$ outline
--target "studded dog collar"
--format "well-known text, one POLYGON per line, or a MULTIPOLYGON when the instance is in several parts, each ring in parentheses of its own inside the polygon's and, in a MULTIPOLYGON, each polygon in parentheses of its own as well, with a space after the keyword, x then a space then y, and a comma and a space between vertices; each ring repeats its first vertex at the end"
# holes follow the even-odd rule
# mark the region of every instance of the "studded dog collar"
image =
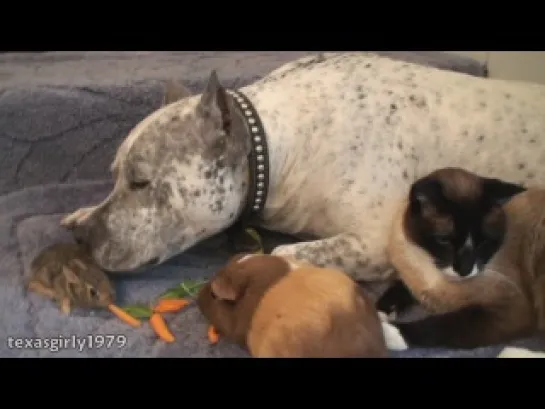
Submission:
POLYGON ((269 181, 269 158, 266 137, 263 125, 257 112, 246 96, 239 91, 231 90, 227 90, 239 108, 247 124, 250 134, 252 148, 248 156, 249 166, 249 184, 246 205, 239 219, 242 224, 250 223, 252 219, 258 217, 264 207, 267 198, 269 181))

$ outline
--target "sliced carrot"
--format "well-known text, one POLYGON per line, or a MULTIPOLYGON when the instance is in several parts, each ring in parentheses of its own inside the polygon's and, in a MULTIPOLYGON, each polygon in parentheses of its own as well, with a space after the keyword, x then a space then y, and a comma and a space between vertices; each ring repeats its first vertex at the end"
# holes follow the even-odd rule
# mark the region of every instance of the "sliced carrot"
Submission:
POLYGON ((188 300, 181 298, 179 299, 162 299, 158 301, 158 303, 154 306, 153 311, 157 313, 162 313, 175 312, 179 311, 191 303, 188 300))
POLYGON ((130 315, 122 309, 117 306, 111 303, 108 307, 109 310, 121 320, 129 325, 134 326, 132 327, 137 327, 141 326, 141 321, 130 315))
POLYGON ((170 331, 162 315, 158 313, 153 313, 149 320, 150 325, 157 335, 161 339, 166 342, 170 343, 175 341, 175 337, 170 331))
POLYGON ((219 341, 219 335, 214 327, 215 326, 210 325, 208 329, 208 339, 210 343, 215 344, 219 341))

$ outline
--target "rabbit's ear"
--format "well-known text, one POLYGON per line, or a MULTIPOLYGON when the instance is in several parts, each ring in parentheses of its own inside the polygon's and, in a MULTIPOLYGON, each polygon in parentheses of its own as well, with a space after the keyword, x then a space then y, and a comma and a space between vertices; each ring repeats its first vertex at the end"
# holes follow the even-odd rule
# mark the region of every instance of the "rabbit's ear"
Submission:
POLYGON ((73 270, 81 269, 79 270, 81 271, 85 271, 89 268, 88 267, 82 260, 76 258, 71 260, 67 263, 73 270))
POLYGON ((63 275, 66 279, 68 283, 72 284, 76 284, 81 280, 79 280, 77 275, 76 274, 73 270, 65 266, 63 266, 62 269, 62 273, 63 275))

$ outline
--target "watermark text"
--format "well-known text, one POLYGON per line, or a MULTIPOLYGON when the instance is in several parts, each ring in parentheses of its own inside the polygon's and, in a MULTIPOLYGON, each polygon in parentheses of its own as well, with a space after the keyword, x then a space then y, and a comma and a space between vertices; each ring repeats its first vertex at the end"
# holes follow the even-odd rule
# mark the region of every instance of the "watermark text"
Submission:
POLYGON ((69 335, 67 336, 61 335, 53 337, 13 337, 9 336, 7 339, 7 346, 11 349, 32 349, 47 350, 51 352, 57 352, 64 349, 68 349, 75 350, 79 352, 90 349, 119 349, 124 348, 127 344, 127 337, 121 334, 113 335, 105 335, 94 334, 85 336, 69 335))

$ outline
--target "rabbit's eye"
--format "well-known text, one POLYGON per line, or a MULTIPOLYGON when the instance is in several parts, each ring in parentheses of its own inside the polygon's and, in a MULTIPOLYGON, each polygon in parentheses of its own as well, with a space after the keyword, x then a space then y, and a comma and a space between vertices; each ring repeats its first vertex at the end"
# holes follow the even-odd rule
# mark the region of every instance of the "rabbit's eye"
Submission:
POLYGON ((98 295, 98 293, 95 288, 91 287, 89 289, 89 293, 92 298, 96 298, 98 295))

